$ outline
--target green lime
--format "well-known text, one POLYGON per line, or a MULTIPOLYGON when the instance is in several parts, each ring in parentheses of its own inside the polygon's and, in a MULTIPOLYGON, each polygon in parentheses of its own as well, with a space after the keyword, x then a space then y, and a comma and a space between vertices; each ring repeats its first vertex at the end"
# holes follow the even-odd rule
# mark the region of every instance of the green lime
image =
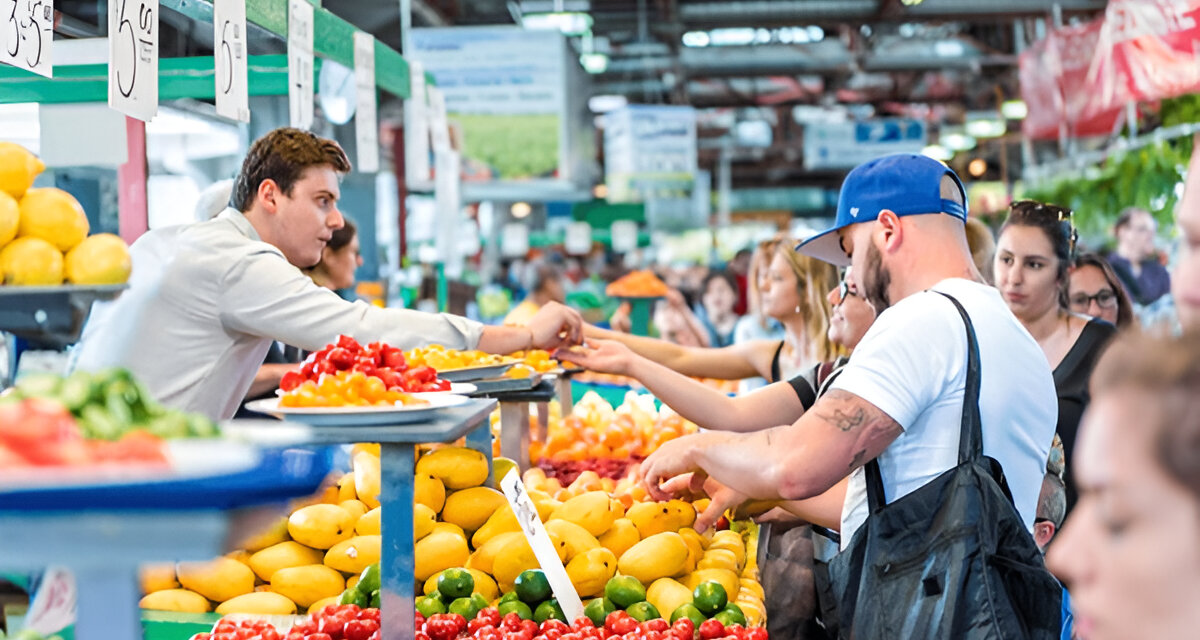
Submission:
POLYGON ((375 608, 381 608, 381 594, 380 590, 376 590, 371 592, 369 603, 370 607, 375 608))
POLYGON ((473 602, 475 602, 479 610, 487 608, 490 604, 486 598, 482 594, 478 593, 473 593, 470 597, 473 602))
POLYGON ((661 617, 660 613, 653 605, 648 602, 642 601, 629 606, 626 611, 630 616, 639 622, 643 622, 661 617))
POLYGON ((511 612, 517 613, 522 620, 533 620, 533 613, 530 607, 526 604, 518 599, 514 599, 509 601, 500 602, 498 606, 499 614, 503 617, 511 612))
POLYGON ((520 600, 532 606, 551 598, 552 592, 548 581, 541 569, 531 569, 521 573, 514 582, 514 590, 520 600))
POLYGON ((499 599, 498 603, 504 603, 512 601, 520 601, 520 599, 517 595, 515 591, 511 591, 502 595, 499 599))
POLYGON ((584 614, 598 627, 603 627, 608 614, 615 611, 616 607, 609 599, 601 597, 602 598, 596 598, 588 602, 584 609, 584 614))
MULTIPOLYGON (((437 587, 439 592, 444 598, 452 600, 471 596, 474 589, 474 578, 468 570, 460 568, 452 568, 442 571, 437 580, 437 587)), ((473 619, 468 616, 468 620, 473 619)))
POLYGON ((451 602, 447 609, 447 613, 459 614, 469 621, 474 619, 480 609, 472 598, 468 597, 461 597, 451 602))
POLYGON ((746 619, 744 614, 738 605, 730 603, 713 617, 727 627, 734 624, 745 626, 746 619))
POLYGON ((538 605, 534 613, 534 619, 539 625, 549 619, 556 619, 563 622, 567 622, 565 615, 556 599, 550 599, 538 605))
POLYGON ((707 619, 693 603, 685 603, 676 608, 671 615, 670 621, 672 625, 680 619, 686 618, 692 621, 693 625, 697 628, 707 619))
POLYGON ((435 614, 442 614, 446 613, 446 607, 440 598, 435 595, 420 597, 416 603, 416 609, 423 616, 428 618, 435 614))
POLYGON ((369 599, 368 595, 360 591, 356 588, 351 588, 344 591, 341 595, 338 602, 340 604, 353 604, 363 608, 368 606, 369 599))
POLYGON ((618 608, 627 608, 631 605, 646 600, 646 589, 638 579, 631 576, 618 575, 609 580, 605 587, 604 596, 618 608))
POLYGON ((723 586, 719 583, 715 581, 707 581, 698 585, 693 592, 693 601, 697 609, 706 615, 711 616, 722 610, 728 602, 727 594, 723 586))
POLYGON ((364 569, 355 588, 365 594, 369 594, 373 591, 379 590, 381 586, 380 571, 379 564, 375 563, 364 569))

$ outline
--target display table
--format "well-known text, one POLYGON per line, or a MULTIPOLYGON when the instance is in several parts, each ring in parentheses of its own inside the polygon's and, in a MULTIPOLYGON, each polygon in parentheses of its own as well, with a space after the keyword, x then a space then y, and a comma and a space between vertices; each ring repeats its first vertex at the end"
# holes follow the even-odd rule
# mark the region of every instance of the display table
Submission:
MULTIPOLYGON (((557 389, 555 381, 539 379, 536 385, 522 390, 486 393, 490 397, 496 399, 500 403, 501 455, 516 462, 522 472, 530 467, 530 416, 529 407, 530 403, 538 403, 540 407, 556 397, 557 389)), ((540 416, 543 423, 547 418, 540 416)))

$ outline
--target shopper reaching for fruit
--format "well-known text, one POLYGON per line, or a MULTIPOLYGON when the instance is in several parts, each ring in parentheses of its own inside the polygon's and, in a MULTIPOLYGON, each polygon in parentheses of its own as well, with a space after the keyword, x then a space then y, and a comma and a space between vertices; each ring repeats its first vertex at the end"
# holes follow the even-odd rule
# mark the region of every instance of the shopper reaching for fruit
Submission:
POLYGON ((382 341, 404 349, 436 342, 453 348, 505 353, 533 348, 551 349, 582 340, 582 320, 576 312, 560 304, 547 304, 523 327, 485 326, 458 316, 376 308, 361 302, 348 302, 314 283, 299 270, 317 264, 334 231, 344 226, 338 206, 339 176, 350 171, 350 163, 338 143, 295 128, 278 128, 253 143, 235 183, 231 207, 212 221, 153 230, 140 238, 131 249, 136 271, 128 290, 115 301, 95 306, 76 352, 75 367, 90 370, 123 365, 144 381, 156 399, 170 406, 224 419, 233 416, 272 340, 315 351, 344 333, 364 342, 382 341))

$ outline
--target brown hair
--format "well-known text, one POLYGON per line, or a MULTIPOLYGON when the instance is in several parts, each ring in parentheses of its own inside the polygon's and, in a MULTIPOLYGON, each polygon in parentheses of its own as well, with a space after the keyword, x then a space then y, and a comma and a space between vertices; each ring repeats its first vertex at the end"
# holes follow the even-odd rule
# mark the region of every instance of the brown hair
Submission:
POLYGON ((1068 309, 1067 288, 1069 284, 1068 272, 1071 263, 1078 234, 1070 220, 1073 211, 1056 205, 1029 200, 1013 202, 1010 206, 1010 211, 1000 231, 1001 236, 1012 225, 1032 227, 1040 229, 1046 236, 1058 261, 1057 278, 1059 285, 1059 300, 1061 308, 1068 309))
POLYGON ((832 311, 827 296, 828 292, 837 286, 839 281, 836 268, 827 262, 811 257, 794 250, 799 241, 785 239, 776 246, 776 253, 785 258, 798 280, 799 312, 803 319, 808 340, 816 345, 816 358, 822 362, 831 361, 844 354, 844 349, 830 340, 828 334, 832 311))
POLYGON ((975 266, 988 284, 992 284, 994 280, 993 271, 993 262, 996 246, 995 239, 990 228, 977 218, 968 218, 965 223, 965 232, 969 249, 975 266))
POLYGON ((1124 329, 1133 326, 1135 322, 1132 310, 1132 304, 1128 295, 1108 261, 1098 254, 1093 252, 1089 252, 1079 255, 1075 260, 1073 268, 1088 266, 1095 267, 1101 271, 1108 285, 1114 292, 1118 301, 1117 328, 1124 329))
POLYGON ((748 312, 754 314, 761 328, 766 329, 768 325, 768 319, 762 311, 761 298, 761 292, 758 282, 761 273, 767 270, 770 262, 780 242, 780 237, 776 236, 759 242, 751 255, 750 265, 747 274, 747 300, 751 308, 748 312))
POLYGON ((353 221, 347 216, 343 215, 344 221, 344 225, 340 228, 334 231, 331 238, 326 244, 326 248, 336 252, 346 247, 355 237, 357 233, 357 228, 353 221))
POLYGON ((1153 396, 1146 406, 1156 407, 1157 419, 1150 421, 1156 431, 1152 452, 1167 475, 1178 482, 1200 499, 1200 332, 1193 332, 1180 337, 1157 337, 1137 332, 1123 332, 1100 358, 1090 379, 1092 397, 1119 389, 1134 389, 1153 396))
POLYGON ((310 132, 294 128, 285 127, 276 129, 264 135, 252 144, 234 184, 229 205, 244 213, 250 210, 260 184, 268 179, 274 181, 283 192, 290 196, 294 185, 308 167, 329 165, 338 173, 349 173, 351 165, 344 151, 336 141, 320 137, 310 132))

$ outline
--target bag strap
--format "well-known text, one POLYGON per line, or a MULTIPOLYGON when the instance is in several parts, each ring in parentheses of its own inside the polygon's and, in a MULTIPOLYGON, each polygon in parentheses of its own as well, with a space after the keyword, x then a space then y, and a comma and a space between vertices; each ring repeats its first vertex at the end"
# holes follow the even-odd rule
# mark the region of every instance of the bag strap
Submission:
MULTIPOLYGON (((959 464, 975 461, 982 457, 982 442, 981 419, 979 407, 980 383, 980 360, 977 340, 972 321, 962 306, 952 295, 936 291, 951 301, 964 321, 967 337, 968 355, 967 368, 960 427, 959 464)), ((865 465, 866 483, 869 513, 873 513, 887 504, 881 473, 877 458, 871 460, 865 465)))

